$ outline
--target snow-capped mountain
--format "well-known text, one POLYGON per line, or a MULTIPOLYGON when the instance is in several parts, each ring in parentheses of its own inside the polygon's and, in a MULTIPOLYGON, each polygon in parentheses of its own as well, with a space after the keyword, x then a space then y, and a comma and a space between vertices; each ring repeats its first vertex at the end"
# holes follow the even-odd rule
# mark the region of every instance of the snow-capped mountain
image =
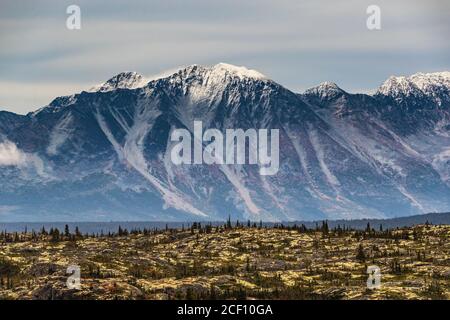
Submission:
POLYGON ((3 220, 160 220, 223 219, 230 215, 234 218, 258 220, 296 220, 402 216, 433 211, 448 211, 450 207, 450 126, 449 73, 419 74, 408 77, 391 77, 372 95, 346 93, 334 83, 326 82, 301 94, 296 94, 256 71, 221 63, 210 67, 193 65, 182 69, 167 77, 149 81, 136 73, 121 73, 93 90, 55 99, 47 106, 25 116, 0 112, 0 146, 6 160, 0 166, 0 215, 3 220), (170 158, 171 143, 170 134, 174 129, 185 128, 192 132, 194 120, 201 120, 205 129, 280 129, 280 169, 275 176, 260 176, 258 165, 174 165, 170 158))
POLYGON ((449 101, 450 76, 450 72, 437 72, 435 73, 418 73, 409 77, 401 76, 392 76, 381 85, 377 92, 379 94, 391 97, 395 99, 401 99, 405 97, 421 98, 425 97, 433 99, 438 105, 449 101))
POLYGON ((142 87, 149 81, 141 75, 135 72, 123 72, 116 75, 104 83, 93 87, 88 91, 95 92, 106 92, 118 89, 134 89, 142 87))
POLYGON ((315 96, 321 100, 328 100, 333 99, 343 94, 345 94, 345 92, 334 83, 332 82, 323 82, 317 86, 306 90, 304 94, 307 95, 315 96))

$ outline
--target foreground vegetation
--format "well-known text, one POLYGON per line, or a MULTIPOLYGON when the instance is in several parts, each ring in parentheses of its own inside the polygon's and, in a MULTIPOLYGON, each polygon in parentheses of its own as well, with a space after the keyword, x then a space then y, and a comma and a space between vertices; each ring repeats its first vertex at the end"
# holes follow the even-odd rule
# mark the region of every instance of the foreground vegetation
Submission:
POLYGON ((156 230, 125 230, 120 227, 117 233, 84 235, 77 230, 72 231, 67 227, 62 231, 55 229, 16 233, 0 232, 0 299, 450 299, 450 225, 437 226, 428 224, 392 230, 385 230, 368 225, 365 231, 349 230, 344 226, 330 230, 326 222, 312 230, 302 226, 285 227, 281 225, 269 228, 250 222, 243 224, 228 221, 224 226, 214 226, 195 223, 188 228, 156 230), (66 272, 69 265, 78 265, 81 269, 81 290, 66 287, 67 276, 66 272), (381 269, 381 288, 367 289, 367 268, 372 264, 381 269))

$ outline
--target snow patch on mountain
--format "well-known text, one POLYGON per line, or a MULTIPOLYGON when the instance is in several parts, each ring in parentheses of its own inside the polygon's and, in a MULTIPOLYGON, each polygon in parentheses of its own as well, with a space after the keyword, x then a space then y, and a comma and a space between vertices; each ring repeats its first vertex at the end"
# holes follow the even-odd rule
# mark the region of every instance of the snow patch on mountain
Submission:
POLYGON ((88 90, 88 92, 105 92, 112 91, 118 89, 134 89, 142 87, 146 85, 150 81, 139 73, 135 72, 122 72, 109 79, 109 80, 102 84, 95 86, 88 90))
POLYGON ((336 177, 329 168, 325 160, 327 157, 323 148, 316 130, 310 129, 308 132, 310 142, 315 152, 318 161, 323 173, 324 174, 329 185, 333 187, 338 194, 338 188, 336 187, 340 187, 340 183, 336 177))
POLYGON ((151 174, 149 166, 143 154, 143 142, 161 111, 141 103, 138 107, 133 123, 126 135, 124 144, 122 146, 116 139, 98 110, 96 113, 96 118, 101 129, 112 145, 120 160, 124 161, 133 168, 155 187, 161 195, 167 207, 172 207, 176 209, 191 213, 198 216, 206 217, 207 215, 192 205, 190 200, 184 197, 183 194, 176 189, 169 186, 151 174))
POLYGON ((412 82, 420 89, 424 92, 428 94, 433 94, 436 88, 445 87, 450 89, 450 74, 449 70, 444 72, 428 73, 418 73, 413 75, 409 77, 412 82))
POLYGON ((237 66, 225 63, 219 63, 208 69, 209 77, 212 78, 222 78, 229 76, 237 77, 242 80, 249 78, 260 80, 264 80, 268 78, 258 71, 241 66, 237 66))
POLYGON ((311 187, 306 190, 314 197, 317 197, 322 200, 331 200, 331 198, 321 192, 319 188, 310 173, 307 161, 306 151, 304 150, 302 145, 301 140, 294 131, 287 128, 285 128, 285 132, 286 132, 293 146, 296 153, 302 169, 303 174, 306 179, 307 185, 311 187))
MULTIPOLYGON (((187 104, 194 107, 194 112, 189 112, 193 114, 201 112, 201 107, 206 105, 213 107, 222 102, 227 103, 239 103, 240 93, 237 87, 244 84, 247 85, 257 82, 272 82, 265 76, 257 71, 224 63, 220 63, 213 66, 205 67, 207 66, 191 65, 181 70, 164 80, 174 85, 181 87, 187 101, 183 105, 187 104), (228 101, 222 101, 225 92, 228 92, 228 101)), ((181 111, 186 114, 190 109, 181 111)), ((207 122, 204 118, 202 122, 207 122)))
POLYGON ((316 86, 306 90, 304 94, 310 95, 314 95, 320 98, 321 99, 327 99, 334 98, 346 92, 343 90, 334 83, 332 82, 324 82, 316 86))
POLYGON ((404 97, 415 97, 428 96, 433 98, 439 105, 442 103, 441 99, 442 93, 448 97, 450 88, 450 72, 446 71, 445 72, 427 73, 417 73, 410 76, 391 76, 380 86, 376 93, 381 95, 390 96, 396 99, 400 99, 404 97))
POLYGON ((46 150, 48 155, 54 156, 58 153, 58 149, 71 135, 73 130, 70 126, 73 121, 73 115, 69 112, 63 116, 55 126, 52 131, 50 135, 50 141, 48 146, 46 150))
POLYGON ((432 163, 433 167, 440 175, 442 180, 446 182, 450 182, 450 147, 446 148, 445 147, 442 151, 437 154, 433 156, 432 163))
POLYGON ((234 172, 231 168, 226 165, 221 165, 220 167, 221 171, 225 174, 226 177, 234 187, 237 193, 239 194, 240 198, 244 203, 249 214, 249 216, 255 219, 262 216, 261 215, 264 211, 260 209, 252 199, 250 190, 246 188, 245 183, 242 178, 240 172, 234 172))

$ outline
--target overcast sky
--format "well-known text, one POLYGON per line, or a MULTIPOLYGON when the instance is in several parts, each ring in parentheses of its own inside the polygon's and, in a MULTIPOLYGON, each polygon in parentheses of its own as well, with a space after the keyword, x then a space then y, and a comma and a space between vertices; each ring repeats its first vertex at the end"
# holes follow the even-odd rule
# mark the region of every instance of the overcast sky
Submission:
POLYGON ((414 73, 450 70, 450 1, 399 0, 395 1, 363 0, 290 1, 278 0, 200 0, 74 1, 52 1, 0 0, 0 109, 23 113, 34 110, 49 103, 54 97, 79 92, 105 80, 122 71, 134 71, 149 76, 179 67, 194 64, 208 65, 223 62, 245 66, 259 71, 292 90, 300 92, 323 81, 333 81, 349 92, 366 92, 375 88, 390 75, 406 75, 414 73), (75 3, 81 7, 81 30, 67 30, 66 25, 66 7, 75 3), (381 7, 381 30, 371 31, 366 28, 366 9, 371 3, 381 7))

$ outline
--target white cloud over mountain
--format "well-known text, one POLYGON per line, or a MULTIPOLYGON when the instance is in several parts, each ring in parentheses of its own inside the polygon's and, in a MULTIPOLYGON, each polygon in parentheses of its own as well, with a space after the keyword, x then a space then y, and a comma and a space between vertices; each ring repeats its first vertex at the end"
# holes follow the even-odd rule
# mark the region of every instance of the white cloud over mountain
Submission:
POLYGON ((0 166, 23 166, 27 161, 27 155, 17 148, 17 147, 14 143, 7 141, 6 142, 0 143, 0 166))
POLYGON ((15 144, 7 140, 0 143, 0 167, 5 167, 9 166, 13 167, 17 167, 20 169, 31 169, 36 172, 40 176, 47 176, 44 168, 44 164, 41 158, 37 155, 33 153, 27 153, 18 148, 15 144))

